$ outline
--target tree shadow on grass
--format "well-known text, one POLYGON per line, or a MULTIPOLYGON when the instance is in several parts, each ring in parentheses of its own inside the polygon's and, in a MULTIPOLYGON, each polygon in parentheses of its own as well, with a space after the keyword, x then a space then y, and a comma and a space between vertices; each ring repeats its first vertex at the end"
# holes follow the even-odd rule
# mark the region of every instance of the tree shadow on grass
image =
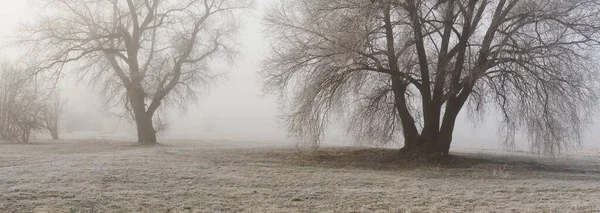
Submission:
POLYGON ((331 168, 353 168, 375 170, 387 170, 391 171, 424 168, 429 168, 433 166, 452 170, 453 169, 490 168, 496 167, 509 166, 512 171, 524 171, 553 172, 575 174, 587 174, 600 175, 600 168, 581 167, 577 167, 565 162, 555 161, 552 163, 544 162, 545 158, 532 156, 524 157, 517 157, 509 155, 483 154, 470 154, 461 153, 452 155, 442 160, 425 160, 416 158, 413 156, 402 155, 395 149, 367 148, 327 148, 311 151, 305 151, 289 150, 269 153, 269 157, 278 158, 287 163, 302 166, 313 166, 331 168))

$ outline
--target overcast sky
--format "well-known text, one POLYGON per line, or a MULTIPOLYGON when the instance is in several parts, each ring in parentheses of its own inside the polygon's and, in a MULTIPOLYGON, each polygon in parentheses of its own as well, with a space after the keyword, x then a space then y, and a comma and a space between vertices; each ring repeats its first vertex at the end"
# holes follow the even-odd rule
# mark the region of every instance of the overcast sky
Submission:
MULTIPOLYGON (((269 47, 263 36, 260 21, 262 11, 271 0, 257 0, 256 10, 253 16, 248 18, 240 36, 241 46, 241 55, 236 66, 216 66, 229 72, 228 77, 211 89, 208 94, 201 94, 199 100, 189 106, 186 113, 177 110, 170 114, 169 119, 172 128, 164 137, 179 139, 222 138, 224 139, 252 141, 266 140, 286 142, 284 129, 277 122, 276 115, 277 105, 274 97, 262 97, 259 81, 256 74, 260 67, 260 61, 264 56, 269 47)), ((500 141, 496 140, 497 119, 492 115, 487 117, 487 121, 474 125, 466 119, 464 110, 463 115, 458 120, 457 129, 454 135, 453 147, 492 148, 500 148, 500 141)), ((0 35, 4 44, 13 36, 20 21, 28 20, 32 17, 27 0, 0 0, 0 35)), ((92 112, 101 117, 106 117, 106 113, 100 111, 93 88, 87 88, 86 84, 67 79, 64 83, 65 95, 70 100, 69 111, 92 112)), ((329 134, 326 143, 337 144, 348 141, 340 131, 329 134)), ((12 58, 20 52, 16 48, 2 48, 0 56, 6 58, 12 58)), ((594 137, 586 137, 585 141, 587 146, 597 146, 594 137)))

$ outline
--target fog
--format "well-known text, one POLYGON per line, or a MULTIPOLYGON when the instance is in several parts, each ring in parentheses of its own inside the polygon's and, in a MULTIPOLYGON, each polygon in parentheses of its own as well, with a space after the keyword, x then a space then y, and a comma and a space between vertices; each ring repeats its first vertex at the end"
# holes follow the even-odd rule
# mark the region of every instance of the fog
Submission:
MULTIPOLYGON (((174 108, 168 114, 169 129, 160 136, 164 140, 212 140, 217 139, 221 140, 262 141, 285 143, 294 143, 286 138, 285 128, 277 119, 278 107, 276 97, 263 95, 257 73, 260 69, 261 59, 268 53, 269 45, 264 38, 260 20, 264 7, 269 4, 270 0, 258 0, 255 11, 249 16, 240 33, 240 54, 236 64, 218 64, 212 68, 227 71, 227 77, 221 80, 208 90, 198 95, 198 101, 189 104, 186 110, 174 108)), ((65 77, 60 84, 63 98, 68 99, 67 111, 63 123, 74 117, 90 121, 88 134, 96 134, 113 135, 125 138, 133 138, 134 130, 126 121, 110 115, 109 111, 102 107, 103 101, 98 98, 97 92, 86 82, 80 82, 72 77, 65 77)), ((473 123, 466 115, 466 110, 463 110, 457 124, 453 141, 453 148, 502 149, 501 142, 498 138, 497 132, 499 119, 493 114, 489 112, 484 122, 473 123)), ((31 20, 31 11, 27 1, 0 0, 0 34, 5 45, 15 36, 19 22, 31 20)), ((351 139, 345 136, 345 131, 333 128, 328 133, 324 145, 353 145, 351 139)), ((600 129, 596 124, 583 139, 584 147, 599 147, 593 133, 600 129)), ((4 46, 1 56, 5 58, 16 58, 23 52, 11 46, 4 46)), ((519 149, 526 149, 526 138, 518 137, 519 149)))
POLYGON ((560 1, 487 0, 483 1, 315 0, 0 0, 0 213, 5 212, 600 212, 600 164, 600 143, 596 138, 600 124, 580 124, 592 116, 585 107, 597 104, 598 72, 586 51, 600 48, 600 1, 560 1), (508 125, 532 127, 532 143, 523 130, 516 132, 513 146, 502 139, 502 114, 493 110, 496 103, 511 120, 508 125), (485 106, 483 115, 472 115, 465 103, 470 99, 485 106), (282 121, 282 101, 289 107, 291 125, 282 121), (584 125, 582 146, 573 150, 580 128, 584 125), (264 84, 282 97, 264 93, 264 84), (271 4, 285 2, 274 9, 266 11, 271 4), (342 115, 331 115, 332 110, 344 110, 342 115), (308 138, 300 142, 288 135, 308 138), (386 140, 392 143, 376 146, 386 140))

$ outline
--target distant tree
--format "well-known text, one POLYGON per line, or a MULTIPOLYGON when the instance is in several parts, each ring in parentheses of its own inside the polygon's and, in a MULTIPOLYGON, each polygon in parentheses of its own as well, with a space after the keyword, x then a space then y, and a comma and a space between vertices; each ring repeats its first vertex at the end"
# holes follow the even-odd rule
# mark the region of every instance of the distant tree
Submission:
POLYGON ((8 137, 10 118, 10 112, 9 111, 12 107, 12 100, 11 95, 12 91, 12 81, 11 77, 12 73, 9 73, 9 70, 12 69, 8 63, 3 63, 0 68, 0 128, 0 140, 8 140, 9 135, 8 137))
POLYGON ((230 59, 235 52, 235 34, 241 16, 240 12, 252 3, 245 0, 80 0, 50 0, 44 7, 45 13, 37 24, 26 26, 23 31, 26 38, 23 43, 31 47, 31 55, 41 59, 40 71, 46 70, 58 73, 70 66, 99 86, 109 103, 119 106, 124 110, 124 114, 135 121, 139 143, 156 144, 156 128, 152 120, 164 104, 177 104, 181 105, 195 97, 197 86, 207 86, 215 76, 210 67, 211 62, 218 59, 230 59))
POLYGON ((403 151, 425 157, 448 155, 457 116, 465 106, 470 114, 482 113, 491 108, 501 113, 504 119, 503 124, 507 144, 513 144, 516 130, 523 129, 529 136, 531 148, 538 153, 554 154, 579 144, 581 132, 597 103, 598 63, 596 63, 600 34, 600 0, 448 0, 444 1, 432 0, 285 0, 275 5, 265 16, 268 32, 273 42, 273 54, 266 62, 262 73, 265 78, 265 90, 281 95, 290 134, 316 147, 321 139, 328 120, 335 116, 342 116, 349 121, 348 131, 355 134, 357 140, 375 143, 389 143, 404 138, 403 151))
POLYGON ((43 93, 40 89, 37 81, 33 78, 29 78, 29 72, 10 63, 4 62, 0 68, 0 139, 10 141, 16 141, 22 143, 28 143, 32 134, 42 130, 43 126, 41 117, 43 108, 43 93))
POLYGON ((65 107, 66 101, 62 100, 59 93, 55 91, 49 95, 45 103, 42 115, 43 123, 44 128, 51 134, 52 139, 57 140, 59 139, 59 124, 65 111, 65 107))

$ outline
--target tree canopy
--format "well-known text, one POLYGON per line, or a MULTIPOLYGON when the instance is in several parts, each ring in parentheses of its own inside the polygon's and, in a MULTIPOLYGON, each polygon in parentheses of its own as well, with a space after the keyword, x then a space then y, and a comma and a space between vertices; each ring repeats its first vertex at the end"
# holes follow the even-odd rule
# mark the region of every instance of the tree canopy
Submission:
POLYGON ((286 121, 292 136, 313 146, 318 146, 327 123, 333 118, 343 118, 350 132, 360 141, 377 144, 396 142, 404 138, 404 151, 428 154, 448 154, 457 117, 462 108, 468 108, 470 113, 499 112, 503 118, 503 133, 508 144, 514 143, 514 134, 521 129, 529 136, 531 150, 539 153, 554 154, 578 145, 582 131, 597 103, 597 58, 600 24, 600 0, 551 0, 547 1, 527 0, 367 0, 284 0, 271 8, 265 20, 273 47, 273 56, 266 60, 262 74, 265 79, 265 90, 280 95, 286 121))
POLYGON ((156 144, 156 133, 161 124, 155 116, 164 104, 184 104, 195 97, 198 89, 209 84, 216 74, 210 67, 212 62, 230 58, 236 51, 235 38, 241 16, 238 12, 250 6, 251 1, 227 0, 187 0, 183 1, 165 0, 50 0, 46 5, 39 21, 24 28, 23 33, 27 38, 23 42, 31 47, 30 55, 39 59, 38 70, 59 73, 67 67, 73 68, 100 88, 108 102, 120 106, 124 115, 136 122, 139 143, 156 144))

